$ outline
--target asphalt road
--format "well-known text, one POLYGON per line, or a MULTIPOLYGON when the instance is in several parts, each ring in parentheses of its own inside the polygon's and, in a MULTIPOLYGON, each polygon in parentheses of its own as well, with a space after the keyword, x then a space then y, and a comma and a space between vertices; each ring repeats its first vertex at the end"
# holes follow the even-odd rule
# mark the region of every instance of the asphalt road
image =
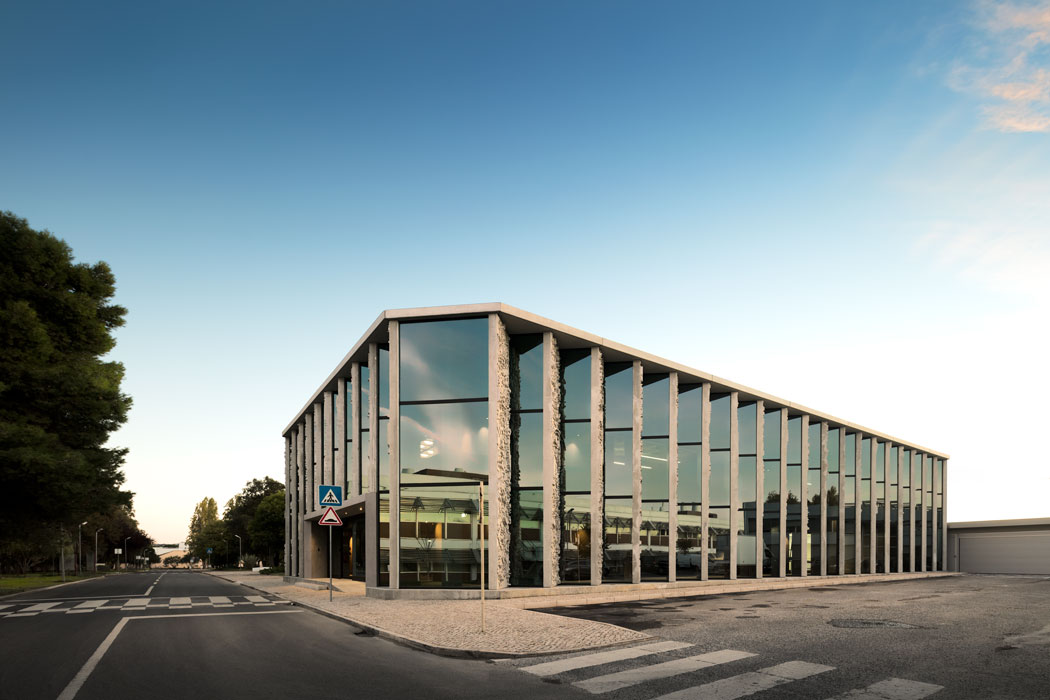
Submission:
POLYGON ((60 699, 247 698, 485 698, 582 697, 580 690, 550 684, 508 666, 481 661, 443 658, 403 647, 377 637, 361 635, 350 625, 279 602, 245 587, 196 572, 159 572, 111 576, 0 599, 0 697, 4 700, 60 699))

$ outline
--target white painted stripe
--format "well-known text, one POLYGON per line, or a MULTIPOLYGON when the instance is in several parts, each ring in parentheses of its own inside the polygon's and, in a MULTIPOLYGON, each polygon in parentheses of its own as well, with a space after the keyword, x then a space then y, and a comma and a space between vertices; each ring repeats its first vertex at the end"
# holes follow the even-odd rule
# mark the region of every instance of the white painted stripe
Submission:
POLYGON ((209 600, 214 604, 227 604, 231 602, 229 597, 223 596, 209 596, 209 600))
POLYGON ((0 604, 0 610, 2 610, 9 607, 13 607, 14 604, 0 604))
POLYGON ((176 605, 184 605, 188 606, 193 604, 190 597, 176 597, 169 600, 169 605, 175 606, 176 605))
POLYGON ((146 590, 144 594, 145 596, 149 596, 152 592, 155 586, 155 584, 153 584, 146 590))
POLYGON ((606 693, 643 682, 679 675, 754 656, 752 653, 734 650, 721 650, 713 652, 605 675, 574 683, 574 685, 595 694, 606 693))
POLYGON ((95 609, 71 609, 66 611, 66 614, 88 614, 94 612, 95 609))
POLYGON ((6 616, 9 618, 22 617, 26 617, 35 616, 39 614, 38 612, 22 612, 20 613, 14 613, 6 616))
POLYGON ((896 678, 892 678, 869 685, 867 688, 850 691, 835 698, 847 700, 920 700, 942 690, 944 686, 896 678))
POLYGON ((522 667, 522 670, 539 676, 549 676, 567 671, 609 663, 694 646, 689 643, 670 641, 661 642, 638 646, 622 648, 522 667))
POLYGON ((99 607, 109 601, 104 599, 99 600, 93 600, 85 601, 75 606, 75 609, 94 609, 99 607))
POLYGON ((732 700, 754 694, 796 680, 833 670, 833 667, 799 661, 793 661, 746 673, 678 691, 662 696, 656 700, 732 700))
POLYGON ((261 602, 265 602, 268 600, 264 596, 258 595, 250 595, 245 597, 247 601, 257 603, 261 602))
POLYGON ((24 608, 21 612, 26 612, 43 611, 53 607, 59 603, 57 602, 46 602, 44 603, 38 603, 24 608))
POLYGON ((142 608, 147 606, 150 602, 150 598, 137 598, 133 599, 130 599, 124 603, 124 608, 142 608))

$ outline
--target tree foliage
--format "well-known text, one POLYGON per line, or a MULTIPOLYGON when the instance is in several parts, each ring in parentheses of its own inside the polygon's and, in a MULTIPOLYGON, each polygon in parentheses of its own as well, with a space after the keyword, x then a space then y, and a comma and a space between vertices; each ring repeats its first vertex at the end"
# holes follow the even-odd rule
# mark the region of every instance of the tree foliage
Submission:
POLYGON ((196 505, 194 512, 191 518, 187 540, 187 546, 191 555, 203 559, 206 554, 214 533, 214 525, 219 522, 217 505, 214 499, 210 497, 206 497, 196 505))
POLYGON ((199 559, 206 559, 208 547, 212 549, 211 560, 213 564, 235 563, 239 552, 248 561, 251 556, 275 565, 281 561, 284 542, 284 507, 285 491, 282 483, 269 477, 248 481, 242 491, 227 502, 222 519, 218 518, 215 500, 209 497, 197 504, 191 519, 187 544, 190 555, 199 559), (240 551, 236 538, 241 536, 240 551))
POLYGON ((118 507, 130 510, 133 494, 122 490, 125 449, 105 446, 111 433, 126 421, 131 399, 120 391, 124 370, 122 364, 101 359, 116 345, 112 332, 124 323, 125 308, 112 303, 115 290, 114 276, 106 263, 74 263, 71 247, 46 231, 37 231, 9 212, 0 212, 0 534, 0 548, 37 539, 30 531, 61 533, 67 538, 86 517, 118 507))

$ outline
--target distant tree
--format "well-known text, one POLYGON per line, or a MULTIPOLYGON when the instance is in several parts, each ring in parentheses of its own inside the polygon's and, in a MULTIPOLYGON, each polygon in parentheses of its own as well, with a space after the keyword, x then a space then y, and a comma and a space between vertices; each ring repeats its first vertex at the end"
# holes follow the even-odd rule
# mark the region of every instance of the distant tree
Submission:
POLYGON ((114 276, 106 263, 74 263, 71 247, 46 231, 37 231, 10 212, 0 212, 0 550, 6 550, 14 540, 22 543, 73 538, 77 524, 90 515, 118 505, 130 508, 133 494, 122 490, 125 449, 105 446, 112 432, 125 422, 132 400, 120 390, 125 368, 119 363, 101 360, 116 345, 112 332, 124 323, 125 308, 111 303, 115 292, 114 276), (30 532, 45 529, 53 534, 39 538, 30 532))
MULTIPOLYGON (((244 553, 249 553, 255 546, 252 542, 252 534, 250 528, 260 504, 268 497, 276 493, 281 493, 283 500, 284 487, 282 483, 267 476, 263 480, 253 479, 246 484, 242 491, 227 502, 223 515, 223 519, 231 536, 240 535, 245 548, 244 553)), ((254 549, 254 553, 261 556, 265 555, 265 549, 254 549)), ((283 526, 283 510, 282 512, 282 528, 283 526)))
POLYGON ((210 497, 206 497, 196 505, 194 512, 191 518, 187 540, 187 546, 190 553, 197 558, 204 558, 208 546, 206 532, 210 527, 219 522, 217 505, 214 499, 210 497))
POLYGON ((263 555, 266 561, 275 566, 280 559, 284 544, 285 536, 285 522, 284 517, 285 501, 285 492, 283 488, 278 492, 272 493, 264 498, 256 509, 253 519, 249 526, 253 551, 258 554, 263 555))

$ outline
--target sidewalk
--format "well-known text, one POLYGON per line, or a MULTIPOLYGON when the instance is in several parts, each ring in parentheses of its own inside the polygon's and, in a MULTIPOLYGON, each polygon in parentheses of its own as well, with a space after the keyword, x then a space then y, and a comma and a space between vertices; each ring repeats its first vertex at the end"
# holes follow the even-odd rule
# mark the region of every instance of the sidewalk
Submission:
POLYGON ((559 616, 523 609, 507 601, 485 601, 486 631, 481 633, 481 605, 479 600, 383 600, 365 597, 364 584, 341 580, 337 586, 348 590, 334 592, 330 603, 328 590, 317 590, 284 582, 282 577, 235 572, 207 573, 264 592, 278 595, 294 603, 375 633, 396 642, 442 655, 481 658, 517 657, 578 651, 650 639, 650 635, 599 622, 559 616))

